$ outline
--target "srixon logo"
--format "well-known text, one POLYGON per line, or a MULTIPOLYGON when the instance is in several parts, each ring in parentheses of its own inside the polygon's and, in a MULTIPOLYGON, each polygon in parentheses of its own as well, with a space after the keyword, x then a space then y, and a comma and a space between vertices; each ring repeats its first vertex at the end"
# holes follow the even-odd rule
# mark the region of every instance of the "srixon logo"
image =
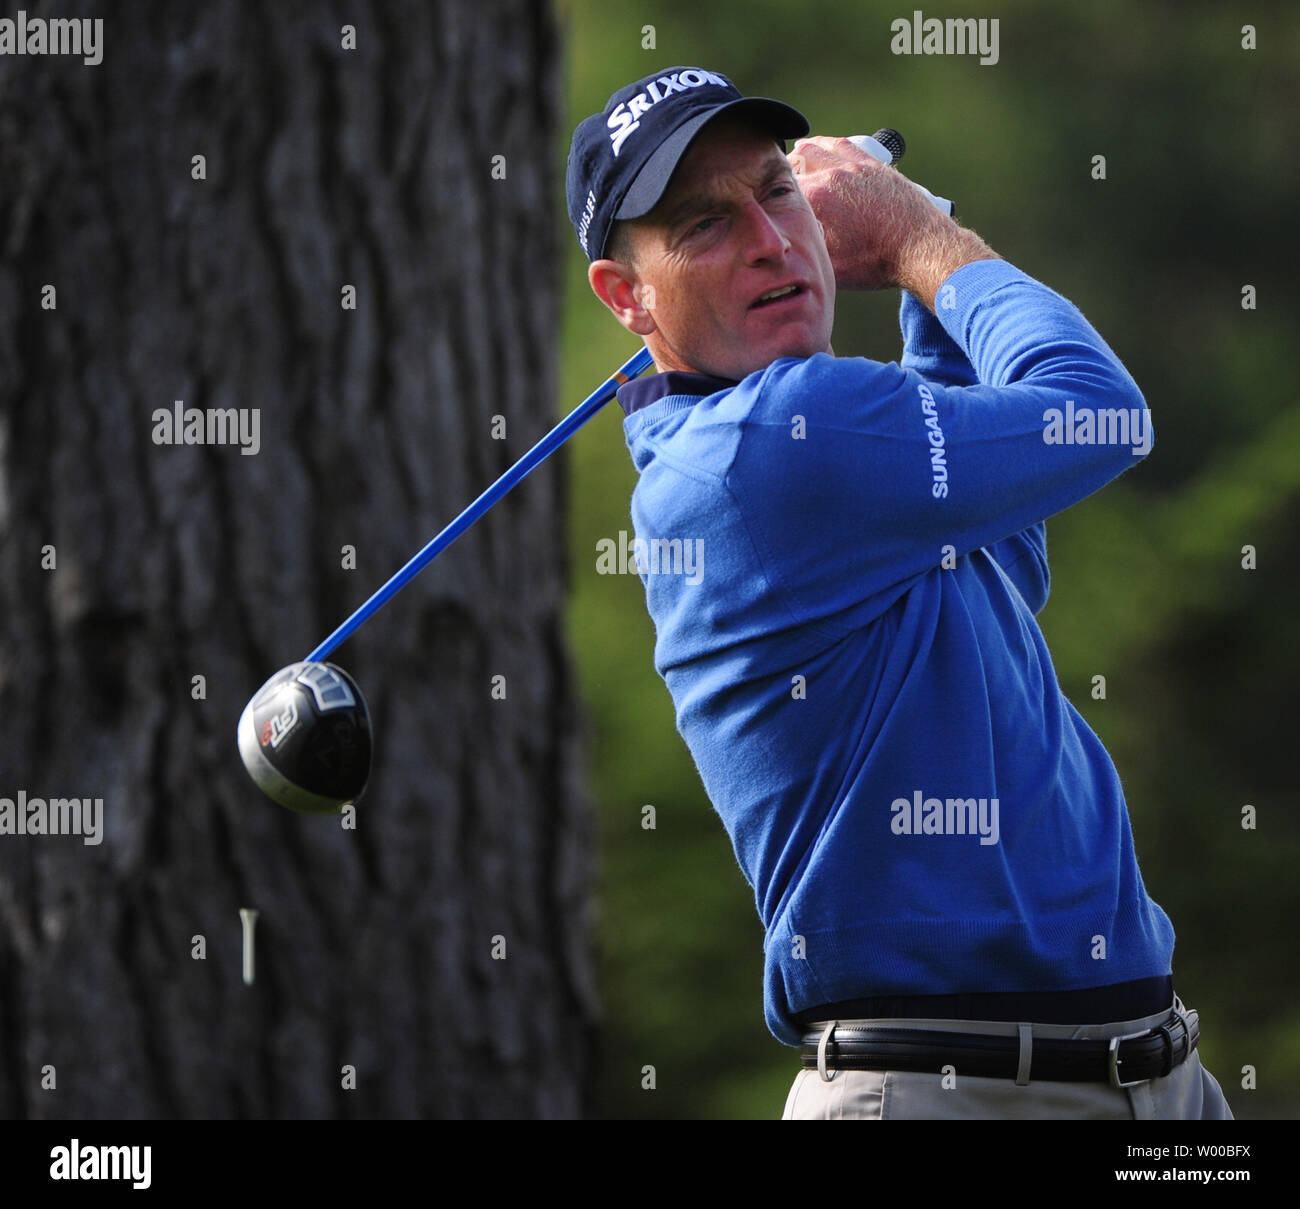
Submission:
POLYGON ((52 1180, 130 1180, 134 1189, 148 1189, 151 1184, 151 1146, 114 1146, 82 1144, 74 1137, 68 1146, 55 1146, 50 1153, 51 1159, 50 1176, 52 1180))
POLYGON ((652 80, 644 90, 614 108, 607 119, 613 156, 618 157, 623 143, 629 135, 640 127, 640 118, 651 108, 673 94, 708 85, 715 85, 726 88, 732 87, 726 77, 693 67, 652 80))

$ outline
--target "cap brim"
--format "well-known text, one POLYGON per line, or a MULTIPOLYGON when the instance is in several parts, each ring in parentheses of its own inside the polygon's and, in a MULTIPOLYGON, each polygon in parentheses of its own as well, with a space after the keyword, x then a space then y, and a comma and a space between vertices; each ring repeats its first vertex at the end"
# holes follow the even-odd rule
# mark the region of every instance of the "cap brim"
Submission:
POLYGON ((656 149, 633 181, 614 215, 615 220, 640 218, 649 213, 661 199, 680 160, 704 126, 724 114, 750 116, 773 137, 784 140, 806 136, 810 131, 810 124, 800 112, 781 102, 766 98, 747 97, 732 101, 699 115, 682 125, 656 149))

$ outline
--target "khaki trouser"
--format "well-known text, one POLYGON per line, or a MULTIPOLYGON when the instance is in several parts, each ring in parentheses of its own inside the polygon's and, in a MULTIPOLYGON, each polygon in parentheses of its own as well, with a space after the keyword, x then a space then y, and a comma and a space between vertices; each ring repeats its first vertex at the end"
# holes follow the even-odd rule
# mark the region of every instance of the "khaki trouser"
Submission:
MULTIPOLYGON (((1075 1119, 1152 1120, 1233 1119, 1217 1081, 1202 1066, 1195 1050, 1167 1076, 1120 1089, 1103 1082, 1053 1082, 1033 1079, 1031 1066, 1028 1081, 961 1075, 959 1062, 951 1076, 917 1072, 838 1070, 828 1066, 825 1077, 818 1069, 800 1070, 788 1095, 782 1119, 1075 1119)), ((1143 1019, 1102 1025, 1029 1025, 1032 1037, 1100 1039, 1143 1032, 1164 1023, 1167 1011, 1143 1019)), ((1019 1036, 1021 1026, 1013 1022, 890 1019, 869 1021, 843 1021, 839 1024, 1019 1036)), ((810 1027, 821 1034, 828 1021, 810 1027)))

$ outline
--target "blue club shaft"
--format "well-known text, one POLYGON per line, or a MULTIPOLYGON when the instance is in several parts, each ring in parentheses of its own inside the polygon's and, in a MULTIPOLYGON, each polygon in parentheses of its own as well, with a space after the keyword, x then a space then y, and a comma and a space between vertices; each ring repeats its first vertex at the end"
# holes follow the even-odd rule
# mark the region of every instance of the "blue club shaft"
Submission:
POLYGON ((619 386, 644 372, 653 361, 650 352, 643 347, 468 506, 305 658, 309 663, 323 660, 439 554, 599 411, 615 394, 619 386))

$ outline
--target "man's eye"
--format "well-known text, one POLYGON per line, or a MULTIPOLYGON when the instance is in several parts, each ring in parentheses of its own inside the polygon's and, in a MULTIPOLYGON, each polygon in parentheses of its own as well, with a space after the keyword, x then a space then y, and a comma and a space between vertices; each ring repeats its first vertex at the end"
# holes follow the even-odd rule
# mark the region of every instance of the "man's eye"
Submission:
POLYGON ((696 223, 691 229, 689 233, 693 235, 702 233, 708 229, 710 225, 718 221, 714 218, 706 218, 696 223))

